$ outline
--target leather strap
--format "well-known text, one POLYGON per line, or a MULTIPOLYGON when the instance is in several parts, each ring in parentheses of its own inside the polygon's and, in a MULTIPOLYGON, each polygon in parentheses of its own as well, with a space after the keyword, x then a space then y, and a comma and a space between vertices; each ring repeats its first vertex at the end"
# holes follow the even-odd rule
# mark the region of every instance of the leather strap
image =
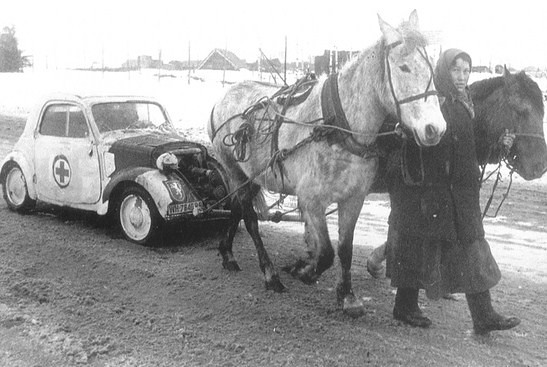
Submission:
MULTIPOLYGON (((350 126, 342 107, 338 91, 338 73, 334 73, 329 75, 323 86, 321 96, 322 114, 326 125, 336 126, 346 130, 351 130, 350 126)), ((377 149, 375 144, 369 145, 361 144, 351 134, 334 129, 327 137, 328 145, 339 144, 346 150, 355 155, 362 157, 378 154, 377 149)))

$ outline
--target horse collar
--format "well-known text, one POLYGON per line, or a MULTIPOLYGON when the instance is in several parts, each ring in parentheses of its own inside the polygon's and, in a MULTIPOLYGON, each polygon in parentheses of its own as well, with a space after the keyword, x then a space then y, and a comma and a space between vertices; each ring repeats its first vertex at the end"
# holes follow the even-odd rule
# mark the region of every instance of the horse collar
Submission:
MULTIPOLYGON (((338 87, 338 73, 333 73, 328 76, 323 86, 321 94, 321 102, 323 118, 326 125, 335 126, 343 129, 347 131, 351 130, 349 124, 341 104, 338 87)), ((359 143, 351 134, 334 129, 327 137, 328 145, 339 144, 346 150, 355 155, 362 157, 373 155, 377 155, 377 150, 375 145, 367 145, 359 143)))

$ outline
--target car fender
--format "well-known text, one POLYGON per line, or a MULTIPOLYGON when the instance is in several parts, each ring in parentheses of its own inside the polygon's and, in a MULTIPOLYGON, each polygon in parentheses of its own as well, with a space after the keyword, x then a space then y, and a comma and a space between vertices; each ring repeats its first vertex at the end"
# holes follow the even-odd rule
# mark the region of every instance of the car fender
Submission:
MULTIPOLYGON (((167 212, 168 205, 174 202, 172 195, 165 184, 168 180, 169 181, 174 179, 165 175, 158 170, 144 167, 135 167, 115 174, 105 188, 103 195, 103 202, 109 200, 112 193, 117 186, 124 182, 131 181, 136 183, 143 187, 150 195, 155 203, 159 213, 165 219, 167 212)), ((189 192, 190 190, 186 183, 181 180, 177 180, 181 185, 184 191, 189 192)))
POLYGON ((0 175, 3 183, 4 177, 6 174, 5 169, 9 162, 14 162, 18 164, 22 171, 26 181, 28 193, 30 198, 36 199, 36 189, 33 177, 34 177, 34 167, 29 159, 20 151, 11 151, 5 158, 2 162, 0 175))

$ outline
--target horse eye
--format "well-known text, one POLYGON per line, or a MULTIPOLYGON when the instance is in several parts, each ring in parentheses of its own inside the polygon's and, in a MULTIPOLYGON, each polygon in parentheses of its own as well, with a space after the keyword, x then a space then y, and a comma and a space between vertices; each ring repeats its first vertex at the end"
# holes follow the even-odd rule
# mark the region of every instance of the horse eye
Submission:
POLYGON ((409 68, 405 63, 404 65, 400 66, 399 65, 400 70, 406 73, 410 73, 411 72, 409 68))

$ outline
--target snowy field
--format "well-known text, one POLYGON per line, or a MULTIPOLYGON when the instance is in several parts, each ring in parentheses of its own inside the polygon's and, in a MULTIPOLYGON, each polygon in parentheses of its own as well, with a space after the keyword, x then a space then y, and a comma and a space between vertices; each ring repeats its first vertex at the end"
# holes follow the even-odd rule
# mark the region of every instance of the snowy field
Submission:
MULTIPOLYGON (((30 70, 23 73, 0 73, 0 114, 26 117, 33 105, 41 96, 57 92, 65 92, 79 94, 132 94, 155 97, 166 107, 175 125, 179 128, 197 127, 205 126, 214 103, 232 83, 243 80, 260 80, 273 83, 273 79, 269 74, 246 71, 237 72, 233 71, 196 71, 188 83, 188 72, 162 70, 158 78, 158 70, 148 69, 140 71, 120 72, 86 71, 64 70, 36 71, 30 70)), ((287 78, 290 83, 297 78, 293 75, 288 75, 287 78)))

